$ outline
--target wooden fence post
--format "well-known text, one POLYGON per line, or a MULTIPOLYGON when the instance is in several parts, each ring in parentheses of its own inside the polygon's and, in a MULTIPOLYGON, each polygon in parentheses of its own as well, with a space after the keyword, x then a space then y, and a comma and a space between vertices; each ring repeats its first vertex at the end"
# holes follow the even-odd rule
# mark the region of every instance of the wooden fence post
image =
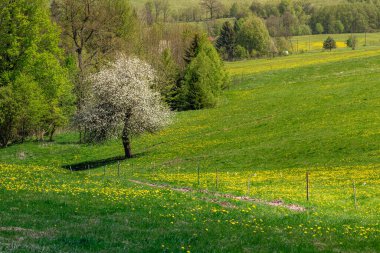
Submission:
POLYGON ((354 202, 355 208, 357 208, 357 202, 356 189, 355 180, 353 180, 352 184, 353 188, 353 192, 354 202))
POLYGON ((250 191, 251 177, 248 177, 247 184, 247 195, 249 196, 250 195, 250 191))
POLYGON ((306 198, 308 202, 309 200, 309 171, 307 171, 306 174, 306 198))
POLYGON ((218 168, 216 168, 216 183, 215 181, 216 185, 216 191, 218 191, 218 182, 219 184, 218 180, 219 182, 218 175, 218 168))
POLYGON ((200 188, 200 166, 198 161, 197 173, 197 177, 198 189, 200 188))

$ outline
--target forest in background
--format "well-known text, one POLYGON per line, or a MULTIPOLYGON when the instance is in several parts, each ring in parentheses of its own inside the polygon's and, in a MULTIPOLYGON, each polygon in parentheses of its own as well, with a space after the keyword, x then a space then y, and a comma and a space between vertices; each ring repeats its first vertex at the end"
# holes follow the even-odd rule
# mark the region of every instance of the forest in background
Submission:
MULTIPOLYGON (((192 1, 192 6, 182 9, 167 0, 152 0, 133 6, 126 0, 93 1, 55 0, 40 0, 31 2, 26 0, 10 1, 2 0, 1 4, 0 49, 0 105, 2 109, 0 115, 0 145, 4 147, 12 143, 22 142, 31 137, 40 140, 52 140, 57 129, 74 128, 81 132, 80 142, 104 140, 108 135, 109 122, 94 134, 87 126, 91 120, 82 120, 81 115, 93 113, 87 110, 89 100, 93 100, 92 83, 88 81, 90 77, 121 57, 137 57, 150 64, 154 70, 154 82, 150 85, 153 91, 161 94, 163 103, 172 110, 191 110, 212 107, 216 105, 221 92, 229 86, 229 78, 224 69, 222 60, 231 61, 244 59, 280 56, 298 52, 292 43, 293 36, 315 34, 368 33, 380 30, 380 0, 363 1, 351 0, 323 6, 312 2, 283 0, 278 2, 229 2, 214 0, 192 1)), ((328 38, 322 47, 330 50, 336 47, 335 40, 328 38)), ((348 47, 356 48, 356 38, 352 35, 346 39, 348 47)), ((105 115, 95 115, 98 120, 105 115)))

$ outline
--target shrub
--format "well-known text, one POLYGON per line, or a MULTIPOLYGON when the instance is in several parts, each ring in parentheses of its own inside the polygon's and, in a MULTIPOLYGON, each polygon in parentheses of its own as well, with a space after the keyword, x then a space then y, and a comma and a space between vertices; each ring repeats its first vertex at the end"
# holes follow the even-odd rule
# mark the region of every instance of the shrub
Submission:
POLYGON ((354 50, 356 49, 357 43, 357 38, 355 36, 351 36, 347 39, 346 43, 347 47, 349 47, 353 49, 354 50))
POLYGON ((330 50, 331 52, 331 50, 336 48, 336 44, 335 40, 331 37, 329 36, 323 43, 323 48, 327 50, 330 50))
POLYGON ((235 49, 235 58, 238 59, 247 59, 249 55, 247 49, 246 49, 242 46, 241 45, 237 45, 235 49))

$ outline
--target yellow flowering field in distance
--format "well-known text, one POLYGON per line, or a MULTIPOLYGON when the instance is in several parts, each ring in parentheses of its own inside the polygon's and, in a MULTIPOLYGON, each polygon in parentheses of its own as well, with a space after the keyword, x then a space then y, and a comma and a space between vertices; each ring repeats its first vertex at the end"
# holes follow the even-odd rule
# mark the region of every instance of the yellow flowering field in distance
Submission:
POLYGON ((316 51, 303 54, 297 54, 284 57, 275 58, 271 59, 263 59, 251 60, 243 61, 231 62, 226 63, 226 68, 229 73, 232 77, 241 76, 245 76, 258 73, 278 70, 287 69, 297 68, 307 66, 311 66, 326 63, 332 63, 351 59, 371 56, 375 56, 380 54, 380 49, 377 47, 366 50, 362 49, 356 50, 347 50, 349 49, 341 50, 320 52, 316 52, 316 51))

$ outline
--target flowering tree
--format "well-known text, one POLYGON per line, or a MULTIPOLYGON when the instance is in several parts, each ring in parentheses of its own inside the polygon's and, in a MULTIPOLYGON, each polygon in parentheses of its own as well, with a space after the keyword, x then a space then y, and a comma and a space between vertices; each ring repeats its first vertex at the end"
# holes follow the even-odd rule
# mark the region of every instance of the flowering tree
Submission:
POLYGON ((113 136, 121 136, 125 152, 125 158, 132 158, 130 142, 132 136, 140 134, 144 132, 155 132, 169 123, 171 114, 168 108, 163 104, 159 93, 155 92, 151 89, 156 79, 155 72, 150 65, 137 58, 127 58, 123 56, 99 72, 90 76, 88 80, 91 84, 93 90, 91 99, 89 98, 84 107, 77 116, 77 123, 86 129, 86 139, 89 141, 98 141, 106 139, 113 136))

